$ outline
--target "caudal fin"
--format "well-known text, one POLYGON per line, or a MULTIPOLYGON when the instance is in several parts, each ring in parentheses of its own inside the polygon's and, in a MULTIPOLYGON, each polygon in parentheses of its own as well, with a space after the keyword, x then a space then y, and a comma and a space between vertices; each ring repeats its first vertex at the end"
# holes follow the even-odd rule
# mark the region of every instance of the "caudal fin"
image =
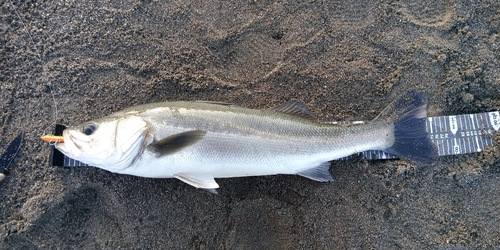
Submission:
POLYGON ((437 162, 438 154, 435 144, 430 140, 428 132, 426 130, 426 120, 427 114, 426 110, 427 104, 427 100, 423 94, 415 90, 411 90, 391 103, 375 120, 382 120, 386 122, 394 124, 394 134, 395 142, 391 147, 383 150, 399 157, 426 164, 433 164, 437 162))

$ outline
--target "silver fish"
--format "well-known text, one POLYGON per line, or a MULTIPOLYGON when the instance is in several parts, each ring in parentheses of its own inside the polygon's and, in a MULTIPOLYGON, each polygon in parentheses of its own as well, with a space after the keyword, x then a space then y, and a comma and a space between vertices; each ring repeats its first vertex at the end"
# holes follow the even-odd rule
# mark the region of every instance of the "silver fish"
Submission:
POLYGON ((64 143, 56 143, 56 148, 69 157, 94 166, 116 173, 155 178, 176 178, 195 187, 214 191, 219 186, 213 178, 219 178, 287 174, 296 174, 318 181, 333 181, 329 171, 329 161, 367 150, 381 150, 414 161, 430 165, 437 161, 437 152, 425 129, 425 123, 427 100, 419 91, 409 91, 389 105, 380 115, 367 124, 347 126, 329 125, 315 122, 314 114, 300 101, 291 101, 269 109, 257 110, 221 103, 176 101, 146 104, 128 108, 105 117, 63 130, 64 143))

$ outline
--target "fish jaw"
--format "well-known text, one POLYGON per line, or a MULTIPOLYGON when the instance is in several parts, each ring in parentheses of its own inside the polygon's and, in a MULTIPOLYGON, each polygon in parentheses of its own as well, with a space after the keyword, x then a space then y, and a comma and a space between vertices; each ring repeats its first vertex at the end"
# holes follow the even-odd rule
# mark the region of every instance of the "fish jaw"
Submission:
POLYGON ((63 131, 63 140, 65 140, 65 142, 57 142, 55 143, 55 147, 64 154, 69 157, 77 160, 82 153, 82 148, 80 147, 78 142, 76 142, 77 139, 71 135, 71 133, 69 129, 67 129, 63 131))

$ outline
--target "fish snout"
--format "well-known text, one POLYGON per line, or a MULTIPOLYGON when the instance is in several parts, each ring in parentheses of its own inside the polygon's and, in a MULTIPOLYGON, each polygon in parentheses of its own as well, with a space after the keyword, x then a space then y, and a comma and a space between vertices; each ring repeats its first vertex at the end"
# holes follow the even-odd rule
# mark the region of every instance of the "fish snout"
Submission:
POLYGON ((69 130, 71 129, 67 129, 62 132, 64 133, 63 134, 64 142, 60 142, 55 144, 55 147, 63 153, 68 156, 72 158, 76 158, 82 154, 83 150, 90 141, 89 137, 77 131, 69 130))

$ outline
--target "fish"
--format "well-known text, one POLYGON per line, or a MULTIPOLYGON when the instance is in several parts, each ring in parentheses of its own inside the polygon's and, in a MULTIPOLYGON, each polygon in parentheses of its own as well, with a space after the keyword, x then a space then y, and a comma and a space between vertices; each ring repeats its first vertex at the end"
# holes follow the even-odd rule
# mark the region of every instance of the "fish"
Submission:
POLYGON ((320 182, 329 182, 334 180, 329 172, 330 161, 368 150, 380 150, 414 162, 431 165, 436 163, 438 156, 437 149, 426 131, 427 99, 422 92, 411 89, 389 104, 372 122, 347 126, 320 123, 308 107, 300 101, 293 100, 268 109, 252 109, 226 103, 195 101, 175 101, 144 104, 124 109, 104 117, 65 129, 61 137, 52 137, 46 141, 57 140, 55 147, 65 155, 81 162, 115 173, 152 178, 176 178, 194 187, 214 191, 219 186, 215 178, 226 178, 283 174, 298 175, 320 182))

